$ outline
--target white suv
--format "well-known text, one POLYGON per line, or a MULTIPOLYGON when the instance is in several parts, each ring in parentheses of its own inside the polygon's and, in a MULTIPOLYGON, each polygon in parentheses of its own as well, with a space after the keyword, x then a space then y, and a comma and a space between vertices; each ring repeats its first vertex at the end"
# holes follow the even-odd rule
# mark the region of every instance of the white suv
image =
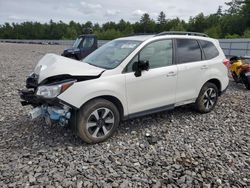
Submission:
POLYGON ((224 64, 225 56, 219 45, 219 41, 198 33, 185 33, 165 32, 157 35, 137 36, 116 39, 104 45, 81 61, 74 60, 53 54, 47 54, 40 60, 33 73, 28 77, 26 85, 27 89, 20 91, 23 105, 32 105, 34 108, 30 114, 32 118, 43 116, 48 124, 56 122, 62 124, 70 124, 75 132, 87 143, 95 143, 103 141, 111 136, 119 124, 121 120, 132 118, 171 109, 177 106, 194 103, 197 110, 202 113, 210 112, 215 106, 219 95, 227 88, 229 81, 227 74, 227 69, 224 64))

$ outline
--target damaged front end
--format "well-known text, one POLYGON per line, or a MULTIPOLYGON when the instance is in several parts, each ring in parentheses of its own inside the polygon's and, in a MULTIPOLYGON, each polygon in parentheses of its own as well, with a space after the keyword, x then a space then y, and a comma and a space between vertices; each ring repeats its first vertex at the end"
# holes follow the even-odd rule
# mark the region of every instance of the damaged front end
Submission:
POLYGON ((70 106, 65 104, 56 97, 66 90, 78 80, 72 79, 74 78, 69 79, 65 76, 63 81, 53 79, 52 83, 47 80, 42 85, 38 83, 38 75, 33 73, 27 78, 26 83, 26 89, 18 91, 21 99, 21 103, 23 106, 30 105, 35 108, 29 113, 30 119, 35 119, 42 116, 45 120, 46 124, 50 125, 55 123, 59 123, 60 125, 64 125, 68 124, 71 117, 71 113, 72 109, 70 106))
MULTIPOLYGON (((78 82, 80 82, 99 78, 106 69, 96 67, 83 62, 78 61, 67 58, 54 54, 46 54, 38 63, 35 68, 33 73, 27 78, 26 83, 26 89, 20 90, 19 93, 21 99, 21 103, 23 106, 27 105, 31 105, 34 109, 30 113, 30 117, 33 119, 43 116, 46 121, 49 124, 56 122, 64 125, 69 123, 74 126, 76 119, 77 110, 74 106, 63 101, 58 98, 58 96, 78 82)), ((72 93, 72 97, 74 97, 74 93, 72 93)))
POLYGON ((63 106, 59 107, 55 106, 42 105, 33 109, 29 114, 29 115, 31 119, 35 119, 39 117, 43 117, 47 125, 51 125, 55 123, 59 123, 60 125, 64 126, 68 124, 71 117, 71 115, 70 108, 67 106, 63 106))

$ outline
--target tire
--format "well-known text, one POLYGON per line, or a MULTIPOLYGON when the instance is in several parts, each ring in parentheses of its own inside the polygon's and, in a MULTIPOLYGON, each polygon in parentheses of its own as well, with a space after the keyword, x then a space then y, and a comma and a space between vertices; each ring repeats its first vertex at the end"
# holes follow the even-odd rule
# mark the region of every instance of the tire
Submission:
POLYGON ((237 74, 234 72, 231 73, 232 77, 237 84, 239 81, 237 74))
POLYGON ((91 144, 96 143, 102 142, 106 140, 110 137, 112 136, 119 124, 120 120, 120 115, 118 110, 116 106, 111 102, 104 99, 95 99, 87 103, 80 109, 78 113, 77 124, 77 132, 79 137, 84 141, 91 144))
POLYGON ((203 113, 208 113, 212 111, 216 105, 217 103, 219 94, 217 86, 215 84, 208 82, 202 87, 202 88, 197 99, 196 100, 195 104, 195 108, 198 112, 203 113))
POLYGON ((244 81, 243 81, 245 86, 249 91, 250 89, 250 76, 246 76, 248 77, 245 77, 244 81))
POLYGON ((245 83, 244 86, 245 84, 246 89, 250 90, 250 84, 248 83, 249 84, 245 83))

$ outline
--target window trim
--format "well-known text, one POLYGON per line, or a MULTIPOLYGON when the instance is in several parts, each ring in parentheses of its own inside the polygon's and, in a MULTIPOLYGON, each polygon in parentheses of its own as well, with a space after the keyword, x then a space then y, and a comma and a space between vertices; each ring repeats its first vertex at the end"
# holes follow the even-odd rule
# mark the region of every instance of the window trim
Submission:
POLYGON ((217 48, 215 44, 214 46, 214 43, 210 41, 206 40, 199 39, 198 41, 200 45, 200 47, 202 50, 204 54, 204 60, 208 60, 207 61, 218 57, 220 54, 219 50, 217 48), (215 48, 216 49, 218 54, 214 57, 209 59, 210 58, 207 58, 204 50, 202 46, 201 41, 208 42, 206 43, 211 43, 215 48))
POLYGON ((200 44, 198 40, 199 39, 189 38, 174 38, 175 42, 175 57, 176 55, 175 59, 175 63, 178 65, 184 64, 193 63, 204 61, 207 59, 204 59, 205 55, 203 52, 203 49, 202 49, 200 44), (179 63, 179 59, 177 51, 177 40, 180 40, 178 39, 183 40, 181 39, 188 40, 192 40, 196 41, 200 49, 201 55, 201 60, 197 61, 193 61, 189 62, 179 63))
MULTIPOLYGON (((174 39, 172 38, 168 38, 164 39, 158 39, 150 42, 143 46, 131 59, 127 64, 123 70, 122 69, 122 74, 130 73, 132 73, 127 71, 127 66, 128 68, 129 64, 133 63, 132 61, 136 56, 140 54, 143 49, 149 45, 155 42, 163 41, 168 40, 168 41, 172 41, 172 64, 167 66, 163 66, 166 67, 171 66, 176 64, 175 54, 174 39)), ((162 67, 157 67, 160 68, 162 67)), ((155 69, 157 68, 152 68, 155 69)))
POLYGON ((204 61, 207 60, 205 54, 203 47, 202 49, 202 44, 201 46, 200 40, 197 39, 197 41, 201 50, 202 54, 202 60, 200 61, 204 61))

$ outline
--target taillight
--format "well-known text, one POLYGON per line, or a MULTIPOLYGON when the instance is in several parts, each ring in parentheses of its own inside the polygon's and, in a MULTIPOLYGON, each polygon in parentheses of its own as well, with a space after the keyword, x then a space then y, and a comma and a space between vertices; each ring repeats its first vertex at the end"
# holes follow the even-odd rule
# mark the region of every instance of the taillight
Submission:
POLYGON ((223 64, 227 67, 231 66, 230 65, 230 61, 228 59, 224 59, 223 64))

